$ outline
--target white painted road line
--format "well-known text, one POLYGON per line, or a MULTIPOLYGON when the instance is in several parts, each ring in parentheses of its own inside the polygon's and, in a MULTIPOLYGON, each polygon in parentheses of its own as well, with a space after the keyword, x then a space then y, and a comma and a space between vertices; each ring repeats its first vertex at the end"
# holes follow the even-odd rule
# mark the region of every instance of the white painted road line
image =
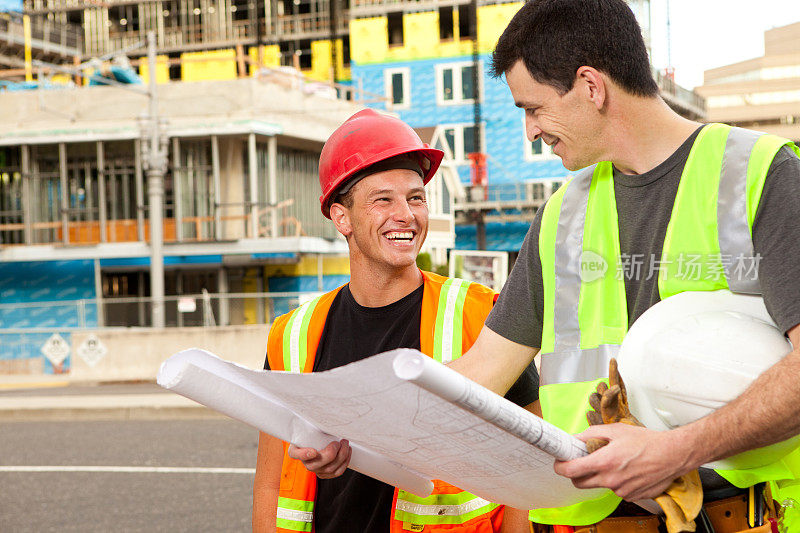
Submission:
POLYGON ((116 473, 191 473, 214 474, 254 474, 256 469, 248 468, 226 468, 204 467, 143 467, 121 466, 0 466, 0 472, 83 472, 116 473))
POLYGON ((96 394, 53 396, 18 396, 0 397, 0 410, 16 410, 20 411, 42 409, 58 410, 75 409, 108 409, 154 407, 204 407, 197 403, 177 394, 155 393, 147 393, 143 394, 126 394, 104 395, 96 394))

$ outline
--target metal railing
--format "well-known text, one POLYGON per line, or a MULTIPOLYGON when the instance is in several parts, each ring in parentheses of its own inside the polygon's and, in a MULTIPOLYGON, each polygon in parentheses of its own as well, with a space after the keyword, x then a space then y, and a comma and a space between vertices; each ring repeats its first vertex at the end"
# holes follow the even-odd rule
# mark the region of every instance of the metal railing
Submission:
POLYGON ((705 116, 706 108, 706 101, 702 96, 677 84, 672 77, 666 75, 656 68, 650 67, 663 97, 670 100, 675 104, 699 116, 705 116))
MULTIPOLYGON (((53 45, 61 47, 61 53, 77 56, 81 56, 83 45, 81 26, 53 22, 42 18, 32 17, 30 21, 31 33, 31 43, 33 48, 47 48, 48 52, 56 51, 47 45, 53 45)), ((24 25, 22 15, 11 13, 0 13, 0 38, 10 43, 15 43, 23 46, 25 42, 24 25)))
MULTIPOLYGON (((229 46, 235 43, 243 43, 254 44, 259 33, 257 25, 252 20, 235 20, 224 24, 213 23, 183 24, 176 27, 167 27, 157 33, 158 47, 164 49, 178 49, 193 45, 224 45, 229 46)), ((330 36, 330 19, 328 13, 309 13, 294 15, 281 15, 274 18, 271 22, 261 21, 261 35, 291 37, 297 39, 312 37, 330 36)), ((105 53, 123 49, 142 40, 143 36, 142 31, 111 31, 106 39, 100 36, 88 44, 88 53, 105 53)), ((345 11, 339 18, 337 32, 342 35, 348 31, 349 14, 345 11)))
MULTIPOLYGON (((151 297, 118 297, 44 302, 27 302, 0 304, 0 333, 15 333, 57 330, 62 331, 127 327, 150 327, 152 301, 151 297)), ((198 294, 168 295, 164 297, 166 327, 207 327, 271 323, 274 318, 291 310, 321 293, 321 291, 312 292, 211 293, 204 291, 198 294)))

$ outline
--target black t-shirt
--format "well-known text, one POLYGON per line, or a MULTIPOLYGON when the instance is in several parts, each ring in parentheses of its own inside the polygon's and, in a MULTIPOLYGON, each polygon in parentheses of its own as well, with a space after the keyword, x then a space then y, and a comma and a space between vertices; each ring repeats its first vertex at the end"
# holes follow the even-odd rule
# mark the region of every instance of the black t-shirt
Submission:
MULTIPOLYGON (((423 291, 423 285, 397 302, 378 308, 363 307, 356 302, 347 285, 335 297, 327 317, 315 359, 313 371, 325 371, 357 361, 376 354, 399 348, 420 349, 420 326, 423 291)), ((316 533, 358 532, 363 533, 386 533, 390 522, 394 487, 354 471, 347 469, 343 475, 333 479, 318 480, 314 512, 316 533)), ((532 363, 506 395, 507 399, 523 407, 538 399, 538 376, 532 363)))

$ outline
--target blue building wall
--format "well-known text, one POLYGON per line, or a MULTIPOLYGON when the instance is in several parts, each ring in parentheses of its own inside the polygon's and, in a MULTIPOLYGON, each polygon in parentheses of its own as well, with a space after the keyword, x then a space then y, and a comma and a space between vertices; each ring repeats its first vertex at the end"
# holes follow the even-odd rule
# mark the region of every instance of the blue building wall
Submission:
POLYGON ((5 13, 12 12, 21 13, 23 10, 23 4, 22 0, 0 0, 0 13, 5 13))
POLYGON ((93 261, 87 260, 72 261, 18 262, 0 264, 0 329, 15 328, 78 327, 92 327, 97 325, 97 310, 95 305, 86 306, 82 312, 74 300, 88 300, 96 298, 93 261), (35 304, 39 302, 66 302, 62 305, 19 307, 7 307, 6 304, 35 304))
MULTIPOLYGON (((479 57, 482 64, 482 112, 484 152, 488 155, 487 170, 490 197, 500 200, 511 200, 524 193, 522 184, 530 180, 551 178, 564 179, 569 173, 558 157, 531 160, 525 157, 530 147, 524 132, 523 112, 515 106, 505 80, 492 78, 489 74, 490 54, 484 54, 479 57)), ((374 103, 372 107, 393 112, 415 129, 442 125, 459 124, 470 126, 474 123, 473 103, 440 105, 437 101, 436 66, 440 64, 472 63, 472 55, 459 56, 362 65, 351 63, 353 81, 360 80, 365 91, 378 94, 386 94, 385 69, 407 68, 409 73, 410 105, 405 109, 387 109, 386 103, 374 103)), ((498 251, 518 251, 527 232, 529 223, 492 223, 487 226, 487 249, 498 251)), ((475 226, 456 226, 456 249, 477 249, 475 226)), ((470 184, 470 166, 466 163, 459 165, 458 172, 463 184, 470 184)))
MULTIPOLYGON (((269 277, 267 283, 269 292, 315 292, 319 290, 317 276, 305 275, 301 276, 279 276, 269 277)), ((335 274, 333 275, 324 275, 322 281, 323 291, 326 292, 333 290, 349 282, 350 275, 335 274)), ((296 298, 273 298, 273 306, 274 316, 279 316, 288 313, 297 306, 297 302, 296 298)))
MULTIPOLYGON (((493 251, 518 252, 525 237, 530 227, 530 223, 521 221, 514 221, 512 222, 491 222, 486 224, 486 250, 493 251)), ((477 250, 477 230, 475 225, 460 225, 456 227, 456 249, 461 250, 477 250)))
MULTIPOLYGON (((0 333, 0 360, 42 358, 44 371, 48 373, 69 371, 71 353, 58 370, 42 355, 41 348, 54 332, 26 332, 25 329, 42 328, 54 328, 95 327, 97 323, 97 308, 92 302, 82 306, 77 300, 91 300, 95 298, 94 265, 90 260, 71 261, 19 262, 0 263, 0 329, 15 329, 13 333, 0 333)), ((70 333, 61 331, 60 336, 70 343, 70 333)))
MULTIPOLYGON (((527 141, 524 135, 522 111, 515 106, 507 85, 503 79, 494 79, 488 74, 489 54, 480 55, 483 68, 483 90, 482 115, 484 130, 485 151, 489 157, 487 163, 489 185, 496 185, 517 183, 538 178, 555 178, 567 176, 568 172, 563 166, 559 158, 532 161, 526 159, 527 141)), ((472 103, 456 105, 441 105, 437 104, 436 65, 472 61, 472 56, 462 56, 365 65, 350 64, 354 81, 360 79, 365 91, 378 94, 385 94, 385 80, 384 73, 385 69, 408 68, 410 79, 410 109, 389 109, 414 128, 419 128, 447 124, 460 124, 471 125, 474 120, 472 103)), ((465 184, 469 182, 469 165, 461 165, 459 174, 465 184)), ((372 107, 386 109, 385 103, 373 103, 372 107)))

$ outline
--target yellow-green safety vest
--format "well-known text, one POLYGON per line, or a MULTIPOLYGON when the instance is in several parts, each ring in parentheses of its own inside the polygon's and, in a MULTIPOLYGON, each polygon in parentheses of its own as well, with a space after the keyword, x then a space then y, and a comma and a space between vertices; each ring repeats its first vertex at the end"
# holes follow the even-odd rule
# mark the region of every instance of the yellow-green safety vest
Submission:
MULTIPOLYGON (((587 429, 588 398, 599 382, 607 378, 609 360, 616 355, 628 328, 628 312, 622 268, 612 163, 603 162, 583 170, 552 196, 544 207, 539 243, 544 289, 544 306, 540 397, 544 418, 568 432, 577 433, 587 429)), ((753 250, 752 227, 769 167, 778 151, 785 145, 800 153, 790 140, 720 124, 709 124, 700 131, 691 148, 676 195, 658 267, 658 286, 660 299, 685 291, 709 291, 725 289, 740 293, 761 294, 757 273, 758 259, 753 250)), ((602 496, 566 507, 531 511, 531 521, 546 524, 585 525, 600 521, 616 509, 621 499, 610 490, 602 496)), ((780 461, 755 469, 717 471, 733 484, 742 488, 766 480, 795 479, 800 478, 800 452, 796 449, 780 461)))

